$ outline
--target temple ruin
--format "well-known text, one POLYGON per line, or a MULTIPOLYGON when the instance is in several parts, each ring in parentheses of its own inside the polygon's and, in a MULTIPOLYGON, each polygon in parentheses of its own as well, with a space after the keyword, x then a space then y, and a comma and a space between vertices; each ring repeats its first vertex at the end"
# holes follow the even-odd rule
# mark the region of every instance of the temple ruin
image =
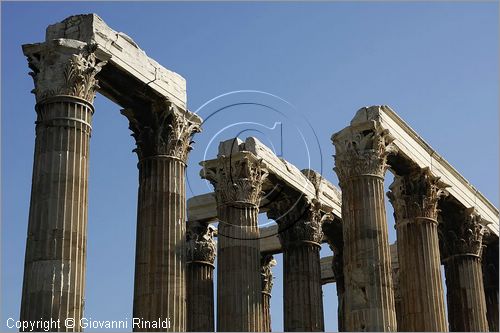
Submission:
MULTIPOLYGON (((148 57, 129 36, 111 29, 96 14, 72 16, 47 28, 45 42, 22 45, 34 80, 37 113, 35 149, 20 320, 81 319, 84 311, 88 193, 88 159, 95 93, 100 93, 122 107, 137 146, 139 184, 133 307, 133 317, 169 320, 169 331, 270 331, 274 254, 283 253, 284 331, 324 331, 324 313, 338 316, 339 331, 498 331, 498 258, 499 210, 386 105, 360 108, 349 125, 332 136, 333 168, 339 179, 339 189, 313 170, 301 170, 278 156, 255 138, 234 138, 220 143, 217 156, 200 163, 200 176, 211 183, 215 191, 186 199, 185 170, 193 134, 202 130, 202 119, 186 108, 186 80, 148 57), (322 284, 336 283, 339 309, 323 309, 322 284), (392 203, 398 242, 389 245, 385 201, 392 203), (257 217, 262 212, 277 223, 260 229, 257 217), (384 179, 388 170, 395 178, 388 193, 384 193, 384 179), (320 258, 320 246, 327 242, 334 256, 320 258), (446 281, 442 281, 440 266, 444 265, 446 281)), ((73 328, 62 326, 62 331, 82 331, 78 324, 73 328)))

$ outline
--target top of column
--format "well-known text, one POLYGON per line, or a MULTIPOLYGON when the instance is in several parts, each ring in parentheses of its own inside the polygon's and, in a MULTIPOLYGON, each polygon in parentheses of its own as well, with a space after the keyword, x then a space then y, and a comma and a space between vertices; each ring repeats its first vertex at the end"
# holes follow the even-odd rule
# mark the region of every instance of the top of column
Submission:
POLYGON ((366 171, 380 174, 383 170, 380 164, 380 158, 372 159, 362 159, 364 152, 368 151, 371 156, 378 156, 374 152, 378 151, 384 154, 388 153, 387 148, 395 152, 386 156, 389 166, 396 174, 405 174, 409 167, 417 167, 421 169, 429 168, 431 176, 440 178, 450 186, 446 189, 450 198, 457 202, 463 209, 474 207, 484 220, 490 223, 486 226, 492 234, 498 237, 499 233, 499 211, 495 206, 426 142, 394 111, 387 105, 363 107, 356 114, 349 126, 332 136, 332 140, 336 148, 336 160, 341 156, 349 155, 357 157, 358 162, 365 161, 357 166, 358 169, 347 167, 340 171, 339 177, 345 174, 348 178, 351 173, 358 173, 366 171))
POLYGON ((87 14, 71 16, 58 23, 48 26, 46 33, 45 43, 23 44, 23 51, 30 61, 36 61, 41 52, 56 46, 77 51, 86 45, 92 45, 97 62, 108 61, 108 63, 98 75, 99 85, 99 92, 125 108, 138 108, 153 99, 168 99, 184 112, 191 121, 201 123, 201 119, 186 110, 186 80, 178 74, 165 68, 156 61, 147 56, 145 52, 127 35, 112 29, 96 14, 87 14))
POLYGON ((199 163, 204 167, 200 173, 201 177, 210 181, 214 186, 217 199, 219 205, 231 205, 229 206, 248 205, 259 206, 262 194, 262 186, 268 174, 266 164, 253 153, 246 150, 244 145, 240 139, 236 138, 235 139, 222 142, 219 145, 219 149, 217 158, 199 163))
POLYGON ((335 169, 341 182, 356 176, 369 175, 383 177, 387 168, 386 160, 388 155, 391 151, 391 144, 394 139, 390 134, 388 129, 382 128, 379 117, 381 106, 363 107, 358 111, 349 126, 332 136, 332 140, 336 149, 335 159, 336 165, 335 169))

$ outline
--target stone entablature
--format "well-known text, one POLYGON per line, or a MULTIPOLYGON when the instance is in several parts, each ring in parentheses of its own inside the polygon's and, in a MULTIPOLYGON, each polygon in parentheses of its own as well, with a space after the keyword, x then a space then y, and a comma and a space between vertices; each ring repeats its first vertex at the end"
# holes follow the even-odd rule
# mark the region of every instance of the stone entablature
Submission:
MULTIPOLYGON (((183 331, 186 327, 186 267, 190 269, 192 299, 205 298, 201 319, 213 319, 213 288, 213 265, 216 253, 215 228, 207 224, 217 217, 214 196, 226 222, 238 221, 237 227, 251 238, 237 238, 231 225, 220 224, 219 271, 227 274, 219 282, 220 290, 241 291, 248 287, 249 307, 240 312, 249 318, 243 330, 261 330, 267 312, 266 327, 270 327, 269 301, 272 287, 272 253, 284 251, 286 310, 285 327, 301 330, 323 329, 321 282, 334 280, 333 271, 340 287, 345 281, 352 293, 348 296, 350 329, 395 330, 393 320, 375 323, 378 319, 393 316, 390 302, 407 299, 416 289, 411 278, 422 274, 408 270, 408 264, 427 268, 423 279, 430 280, 429 266, 434 266, 434 276, 440 276, 436 226, 438 213, 442 208, 445 222, 440 224, 442 256, 446 271, 451 330, 487 330, 486 303, 496 315, 498 307, 498 281, 488 281, 488 293, 497 294, 485 303, 481 267, 483 239, 487 233, 498 242, 498 210, 387 106, 373 106, 360 109, 348 127, 332 137, 336 148, 336 169, 346 197, 319 174, 311 170, 299 170, 252 137, 243 141, 235 139, 221 143, 218 159, 202 162, 205 177, 216 187, 215 195, 199 196, 211 199, 215 205, 203 205, 216 212, 203 213, 201 219, 191 218, 185 235, 185 168, 193 134, 200 131, 201 119, 186 109, 186 85, 183 77, 166 69, 145 54, 129 36, 111 29, 96 14, 72 16, 47 28, 45 43, 23 45, 35 86, 37 119, 34 172, 20 320, 80 318, 83 313, 86 262, 88 157, 94 97, 99 92, 121 106, 136 140, 139 162, 139 191, 134 316, 149 319, 172 317, 172 330, 183 331), (395 251, 387 251, 382 180, 388 167, 396 174, 389 196, 394 206, 399 238, 408 240, 419 234, 420 240, 411 249, 410 242, 399 242, 400 267, 372 279, 369 267, 378 260, 380 271, 388 268, 395 251), (325 220, 341 222, 341 200, 344 200, 344 225, 333 233, 344 240, 330 243, 335 252, 335 259, 319 257, 319 244, 325 241, 323 226, 325 220), (280 225, 260 230, 257 225, 259 211, 268 213, 280 225), (384 292, 382 302, 370 304, 364 314, 356 314, 362 302, 371 302, 384 292), (425 259, 420 263, 408 256, 423 244, 428 247, 418 257, 425 259), (378 256, 374 247, 385 253, 374 260, 360 261, 366 255, 378 256), (57 231, 42 216, 56 216, 57 231), (398 280, 400 272, 401 290, 390 288, 391 280, 398 280), (327 261, 331 277, 320 276, 327 261), (266 300, 263 312, 250 307, 266 300), (57 215, 57 211, 75 211, 76 215, 57 215), (448 204, 441 199, 448 187, 448 204), (303 313, 310 313, 313 320, 308 323, 303 313), (47 285, 54 273, 60 278, 47 285)), ((235 307, 241 305, 239 294, 226 295, 225 321, 232 326, 235 307)), ((430 296, 442 296, 442 291, 436 289, 430 296)), ((427 311, 435 318, 438 311, 427 311)), ((431 284, 442 286, 435 278, 431 284)), ((213 323, 205 331, 213 330, 213 323)))
POLYGON ((167 98, 182 109, 186 109, 186 80, 178 74, 166 68, 150 57, 127 35, 112 29, 96 14, 79 15, 71 16, 61 22, 48 26, 46 32, 46 41, 59 40, 73 40, 96 45, 95 53, 99 60, 109 60, 110 71, 101 74, 101 91, 109 98, 123 107, 130 107, 129 103, 124 104, 125 99, 131 102, 138 98, 139 93, 151 96, 162 96, 167 98), (123 93, 123 89, 130 89, 128 97, 123 93), (141 89, 132 89, 142 82, 141 89), (111 87, 121 87, 112 92, 111 87))
POLYGON ((398 168, 407 163, 409 163, 422 169, 429 168, 430 172, 433 176, 438 177, 448 185, 447 190, 450 198, 456 201, 464 208, 474 207, 481 216, 485 222, 483 224, 494 234, 498 237, 499 233, 499 212, 497 208, 426 142, 402 119, 387 105, 381 105, 360 109, 351 123, 355 122, 359 124, 363 122, 370 123, 375 123, 378 128, 383 131, 388 130, 390 135, 393 139, 392 144, 394 153, 388 156, 388 163, 393 170, 398 168))

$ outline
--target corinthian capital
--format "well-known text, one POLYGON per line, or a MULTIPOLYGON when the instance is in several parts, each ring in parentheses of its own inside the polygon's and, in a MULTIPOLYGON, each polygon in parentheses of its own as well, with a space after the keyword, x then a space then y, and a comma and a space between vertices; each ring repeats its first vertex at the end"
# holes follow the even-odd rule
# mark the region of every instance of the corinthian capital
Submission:
POLYGON ((412 170, 409 174, 401 176, 397 175, 394 178, 394 182, 389 186, 390 190, 387 195, 394 208, 394 212, 396 219, 396 223, 400 223, 406 220, 419 217, 437 220, 438 211, 437 207, 439 199, 446 194, 445 188, 450 186, 440 180, 440 178, 432 175, 429 168, 412 170))
POLYGON ((135 138, 137 147, 134 151, 138 154, 139 160, 150 157, 157 156, 168 156, 186 162, 192 143, 191 139, 194 134, 201 131, 199 119, 188 111, 182 112, 169 99, 163 99, 152 103, 150 108, 145 110, 127 109, 122 110, 121 113, 127 117, 129 121, 129 128, 133 131, 132 136, 135 138))
POLYGON ((213 265, 216 257, 216 245, 214 239, 214 228, 210 225, 198 222, 189 222, 186 234, 187 246, 187 262, 205 262, 213 265))
POLYGON ((294 199, 290 197, 285 197, 270 204, 267 215, 278 223, 279 227, 279 237, 282 244, 285 247, 295 246, 304 243, 321 244, 323 237, 322 226, 322 222, 325 217, 320 210, 319 203, 314 202, 305 204, 303 199, 294 199))
POLYGON ((94 44, 86 44, 78 41, 62 40, 56 40, 36 45, 29 45, 24 48, 24 52, 28 59, 29 66, 32 71, 29 73, 33 78, 35 87, 32 91, 35 95, 38 103, 50 97, 57 96, 72 96, 83 99, 90 103, 93 103, 96 91, 99 87, 96 76, 107 62, 97 60, 95 53, 97 46, 94 44))
POLYGON ((370 115, 376 114, 379 107, 375 106, 373 107, 360 109, 350 126, 337 133, 332 136, 332 141, 336 148, 335 161, 336 166, 334 169, 338 176, 341 183, 354 177, 365 175, 372 175, 380 177, 384 177, 387 166, 387 156, 392 150, 391 144, 394 139, 387 130, 382 128, 380 122, 370 115), (361 114, 368 115, 367 119, 360 120, 361 114))
POLYGON ((481 223, 482 219, 480 215, 476 212, 474 208, 460 210, 449 215, 443 223, 440 223, 439 227, 441 246, 441 254, 444 259, 454 256, 467 255, 473 255, 481 258, 483 246, 483 237, 487 232, 486 227, 481 223))
POLYGON ((276 266, 277 262, 276 261, 272 255, 263 255, 261 258, 261 266, 262 288, 262 292, 271 295, 271 293, 273 285, 273 278, 272 267, 276 266))
POLYGON ((234 155, 226 156, 221 155, 215 160, 202 162, 203 168, 201 171, 201 177, 210 181, 214 187, 218 205, 250 204, 257 206, 259 205, 262 192, 262 185, 268 174, 267 170, 262 160, 257 160, 253 154, 246 152, 241 152, 234 155))

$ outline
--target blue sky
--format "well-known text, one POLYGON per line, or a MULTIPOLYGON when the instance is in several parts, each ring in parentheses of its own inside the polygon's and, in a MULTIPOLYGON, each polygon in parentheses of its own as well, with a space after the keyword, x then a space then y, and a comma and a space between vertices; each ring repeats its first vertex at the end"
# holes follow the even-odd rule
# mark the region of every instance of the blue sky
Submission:
MULTIPOLYGON (((388 104, 435 149, 497 206, 498 202, 498 3, 394 3, 215 3, 10 3, 2 2, 2 129, 2 144, 1 315, 0 330, 7 330, 5 319, 19 315, 34 143, 34 98, 30 91, 33 85, 20 44, 43 41, 46 26, 74 14, 96 12, 113 29, 128 34, 152 58, 186 78, 188 86, 188 107, 205 118, 213 114, 205 124, 204 131, 195 137, 196 144, 188 165, 189 195, 207 192, 209 188, 198 176, 200 159, 214 157, 218 142, 246 129, 242 136, 255 135, 300 168, 313 167, 337 186, 333 167, 331 135, 346 126, 359 108, 367 105, 388 104), (240 90, 254 90, 267 93, 241 92, 221 97, 200 109, 208 101, 222 94, 240 90), (216 113, 218 109, 233 103, 254 103, 232 107, 216 113)), ((99 95, 96 99, 90 159, 88 249, 86 297, 86 316, 100 320, 130 318, 132 306, 137 186, 137 157, 131 152, 135 145, 119 106, 99 95)), ((282 330, 282 263, 279 255, 272 301, 273 330, 282 330)), ((336 297, 334 284, 324 288, 326 330, 336 330, 336 297)), ((390 240, 395 241, 391 210, 388 206, 390 240)), ((332 253, 325 247, 322 256, 332 253)), ((392 182, 389 174, 386 185, 392 182)))

